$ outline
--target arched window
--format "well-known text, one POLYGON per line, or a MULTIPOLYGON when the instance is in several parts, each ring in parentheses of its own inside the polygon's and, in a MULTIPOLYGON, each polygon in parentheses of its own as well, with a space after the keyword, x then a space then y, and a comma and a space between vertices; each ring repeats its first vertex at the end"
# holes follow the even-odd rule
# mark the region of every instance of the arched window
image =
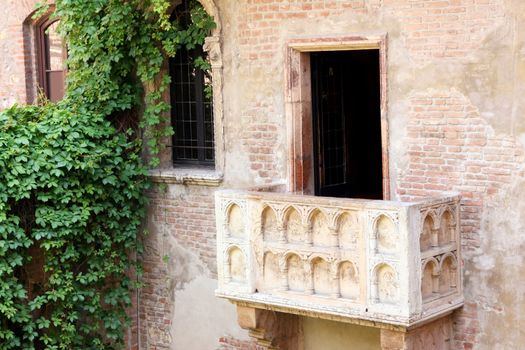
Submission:
POLYGON ((38 73, 39 85, 42 90, 48 99, 55 102, 63 98, 64 92, 65 66, 66 52, 64 44, 61 37, 57 34, 58 19, 50 19, 48 18, 37 27, 37 41, 38 63, 38 73))
MULTIPOLYGON (((214 147, 214 126, 213 107, 212 84, 210 71, 206 69, 202 70, 196 62, 206 62, 206 54, 200 45, 190 50, 183 47, 179 48, 175 57, 169 59, 169 69, 171 80, 170 92, 171 104, 171 118, 174 131, 173 142, 173 160, 175 164, 180 164, 213 166, 215 158, 214 147)), ((182 28, 187 27, 191 20, 190 7, 194 3, 200 7, 199 3, 186 0, 176 7, 172 15, 172 20, 176 20, 182 28)))

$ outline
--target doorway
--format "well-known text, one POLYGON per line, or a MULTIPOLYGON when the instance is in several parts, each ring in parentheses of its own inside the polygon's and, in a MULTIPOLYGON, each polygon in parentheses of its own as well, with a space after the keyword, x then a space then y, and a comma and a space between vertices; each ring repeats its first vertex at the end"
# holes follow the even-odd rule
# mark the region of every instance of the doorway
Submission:
POLYGON ((354 198, 383 199, 383 174, 380 91, 380 54, 378 49, 369 49, 365 50, 310 52, 312 103, 313 159, 315 195, 322 196, 354 198))

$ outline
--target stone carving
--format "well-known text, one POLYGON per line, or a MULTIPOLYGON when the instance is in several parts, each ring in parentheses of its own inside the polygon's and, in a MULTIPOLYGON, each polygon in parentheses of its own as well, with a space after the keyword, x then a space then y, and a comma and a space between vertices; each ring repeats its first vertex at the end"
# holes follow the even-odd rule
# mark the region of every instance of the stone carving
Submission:
POLYGON ((396 228, 392 220, 385 215, 380 215, 376 221, 375 226, 375 234, 377 241, 377 246, 378 252, 383 253, 391 253, 396 251, 397 249, 398 236, 396 228))
POLYGON ((458 282, 460 274, 457 264, 457 255, 460 247, 458 243, 459 239, 457 230, 458 224, 457 211, 458 202, 451 202, 440 204, 435 204, 421 208, 422 222, 422 231, 420 237, 420 249, 422 253, 421 278, 421 297, 425 309, 432 308, 439 304, 439 300, 449 299, 453 296, 458 294, 458 282))
POLYGON ((359 278, 355 266, 352 262, 348 261, 343 261, 339 266, 339 286, 340 294, 342 298, 353 299, 357 299, 360 293, 359 278))
POLYGON ((339 218, 339 223, 338 227, 339 235, 339 244, 341 248, 355 250, 358 248, 357 245, 359 237, 359 228, 356 214, 345 212, 339 218))
POLYGON ((327 261, 320 257, 318 257, 312 260, 313 280, 314 293, 321 295, 329 295, 334 292, 334 287, 332 281, 330 270, 330 265, 327 261))
POLYGON ((315 210, 311 216, 312 237, 314 246, 332 246, 332 239, 331 234, 326 217, 321 211, 315 210))
POLYGON ((316 317, 328 317, 356 318, 399 325, 409 325, 429 317, 434 317, 461 306, 463 301, 461 276, 457 261, 461 258, 458 231, 458 196, 413 203, 405 203, 316 197, 259 191, 227 191, 217 191, 217 238, 219 250, 218 267, 219 286, 216 293, 237 303, 253 303, 278 312, 288 308, 316 317))
POLYGON ((445 294, 451 292, 455 290, 457 286, 456 280, 457 276, 457 264, 456 259, 453 254, 448 254, 444 255, 441 259, 441 272, 439 278, 439 293, 445 294))
POLYGON ((234 246, 234 247, 230 248, 229 252, 230 272, 231 281, 236 282, 246 282, 246 264, 245 257, 243 253, 239 248, 234 246))
POLYGON ((434 225, 434 221, 430 215, 427 215, 424 220, 423 223, 423 229, 421 233, 420 240, 420 247, 421 251, 425 251, 431 248, 432 246, 432 233, 434 225))
POLYGON ((286 213, 286 237, 288 242, 293 243, 304 243, 306 239, 306 233, 303 226, 301 217, 299 213, 296 209, 292 207, 286 213))
POLYGON ((432 258, 426 261, 423 266, 421 288, 421 292, 423 301, 426 301, 435 297, 438 291, 437 285, 439 273, 438 265, 437 260, 432 258))
POLYGON ((280 238, 280 231, 279 231, 277 218, 272 208, 266 207, 262 213, 262 228, 261 228, 263 235, 263 239, 266 241, 278 241, 280 238))
POLYGON ((399 286, 396 272, 392 267, 387 264, 381 264, 376 267, 376 271, 375 273, 376 277, 377 291, 376 300, 381 303, 388 304, 395 304, 398 299, 399 286))
POLYGON ((455 222, 453 216, 449 210, 445 210, 441 217, 438 242, 440 246, 450 243, 455 241, 455 222))
POLYGON ((294 291, 305 291, 305 276, 304 271, 303 262, 299 256, 295 254, 290 254, 287 259, 287 272, 288 286, 289 290, 294 291))
POLYGON ((456 290, 457 286, 457 276, 458 272, 456 259, 453 253, 446 253, 436 258, 432 257, 425 260, 422 265, 422 270, 421 291, 423 302, 427 302, 436 298, 445 296, 456 290))
POLYGON ((264 282, 262 286, 263 290, 270 290, 275 289, 281 284, 280 278, 281 274, 279 264, 279 257, 275 254, 271 252, 266 252, 264 256, 263 274, 263 278, 264 282))
POLYGON ((229 208, 228 213, 228 228, 229 232, 232 237, 243 238, 245 229, 244 224, 244 220, 245 216, 244 216, 240 207, 236 204, 232 204, 229 208))

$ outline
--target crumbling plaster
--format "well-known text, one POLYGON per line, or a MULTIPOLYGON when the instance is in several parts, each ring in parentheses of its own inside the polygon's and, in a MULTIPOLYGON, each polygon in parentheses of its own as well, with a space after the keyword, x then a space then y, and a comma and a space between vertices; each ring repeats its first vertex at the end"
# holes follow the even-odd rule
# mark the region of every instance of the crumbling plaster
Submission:
POLYGON ((217 287, 216 268, 212 260, 204 259, 196 247, 202 238, 194 237, 194 244, 189 243, 187 237, 181 238, 178 234, 177 214, 173 214, 172 210, 178 205, 184 206, 189 203, 198 207, 198 203, 192 196, 201 194, 204 190, 199 186, 158 184, 151 196, 156 201, 160 200, 159 204, 153 202, 148 213, 147 228, 148 233, 145 243, 146 290, 140 290, 139 304, 147 309, 145 317, 141 317, 142 329, 147 332, 147 337, 140 345, 145 349, 217 349, 219 337, 227 336, 242 340, 248 340, 247 332, 237 326, 235 309, 226 301, 214 297, 214 291, 217 287))

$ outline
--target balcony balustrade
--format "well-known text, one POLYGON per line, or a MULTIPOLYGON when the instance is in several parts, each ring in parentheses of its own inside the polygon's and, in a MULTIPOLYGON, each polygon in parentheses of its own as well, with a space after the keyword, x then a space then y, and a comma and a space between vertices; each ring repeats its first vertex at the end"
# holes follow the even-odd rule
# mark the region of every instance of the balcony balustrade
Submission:
POLYGON ((355 323, 377 323, 409 327, 448 313, 463 304, 460 239, 459 232, 459 196, 455 195, 412 203, 391 201, 318 197, 265 191, 222 190, 216 193, 216 209, 218 256, 218 296, 226 298, 239 305, 355 323))

